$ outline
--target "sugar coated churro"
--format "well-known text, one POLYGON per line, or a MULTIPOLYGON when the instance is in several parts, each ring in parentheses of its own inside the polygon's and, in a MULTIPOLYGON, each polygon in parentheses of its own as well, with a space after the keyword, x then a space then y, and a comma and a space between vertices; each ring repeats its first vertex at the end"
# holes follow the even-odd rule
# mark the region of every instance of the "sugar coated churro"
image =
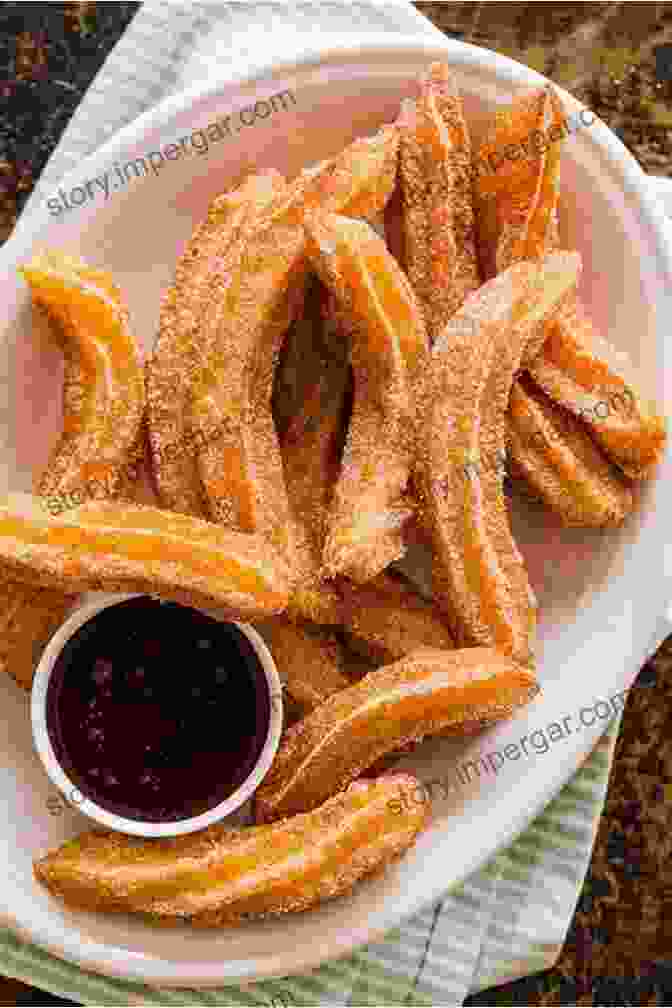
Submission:
POLYGON ((349 633, 348 642, 351 648, 365 657, 378 662, 392 662, 422 647, 429 647, 446 650, 454 646, 450 632, 432 603, 424 599, 401 578, 385 573, 363 586, 341 585, 343 600, 343 623, 349 633))
MULTIPOLYGON (((105 271, 91 269, 85 262, 52 250, 39 255, 21 270, 29 284, 34 302, 47 311, 53 332, 65 355, 64 396, 64 431, 55 453, 37 485, 49 512, 58 514, 90 498, 104 499, 129 494, 137 477, 143 435, 140 426, 144 405, 144 388, 138 349, 129 328, 127 313, 119 290, 105 271)), ((2 640, 0 662, 20 686, 30 689, 41 651, 76 601, 76 595, 7 581, 1 586, 0 633, 2 640)))
POLYGON ((417 101, 405 103, 400 121, 400 171, 403 205, 404 257, 407 273, 423 310, 431 343, 436 338, 449 318, 461 305, 465 297, 480 285, 472 196, 471 145, 460 98, 447 66, 435 62, 421 82, 421 95, 417 101))
POLYGON ((634 506, 633 492, 627 481, 601 452, 579 420, 541 393, 524 375, 513 387, 509 404, 507 435, 513 475, 524 478, 541 500, 569 526, 607 526, 620 524, 634 506))
POLYGON ((90 496, 110 496, 116 491, 130 450, 137 439, 145 405, 144 380, 137 347, 129 326, 128 313, 122 302, 120 293, 106 272, 89 267, 84 261, 48 249, 19 270, 29 284, 33 301, 46 310, 59 336, 66 361, 64 389, 64 424, 62 437, 48 466, 38 482, 37 491, 45 497, 87 484, 90 496))
MULTIPOLYGON (((480 149, 477 164, 490 164, 490 172, 478 172, 475 187, 480 251, 486 278, 524 259, 537 258, 559 247, 558 212, 561 141, 566 134, 566 119, 559 98, 552 87, 522 96, 497 114, 494 127, 480 149), (513 159, 502 154, 513 146, 526 145, 528 155, 513 159)), ((642 478, 651 472, 661 458, 666 438, 665 424, 654 403, 647 401, 639 392, 631 363, 600 338, 573 291, 540 328, 525 352, 530 373, 547 395, 579 417, 588 427, 604 452, 631 478, 642 478)), ((557 472, 553 480, 561 482, 561 473, 557 472)))
POLYGON ((263 534, 295 564, 295 531, 283 479, 281 458, 271 407, 274 368, 287 330, 303 299, 306 273, 304 215, 313 208, 342 209, 367 216, 381 211, 393 185, 398 139, 395 131, 389 127, 367 141, 356 141, 338 157, 303 173, 263 218, 253 232, 240 239, 225 298, 210 311, 203 328, 216 334, 208 343, 215 348, 192 390, 192 426, 203 435, 199 449, 199 467, 212 517, 232 527, 263 534))
POLYGON ((50 637, 64 620, 69 610, 76 601, 76 595, 68 595, 58 590, 36 587, 8 581, 0 585, 0 668, 7 672, 22 688, 29 690, 32 685, 34 673, 41 651, 50 637))
POLYGON ((638 390, 636 379, 629 376, 633 368, 625 355, 619 354, 601 338, 580 304, 576 302, 547 324, 543 352, 530 363, 529 370, 536 383, 553 399, 575 414, 589 427, 595 440, 608 457, 630 478, 641 479, 652 473, 662 456, 667 438, 665 422, 655 403, 646 399, 638 390))
POLYGON ((548 87, 524 94, 510 105, 497 111, 494 124, 478 151, 474 164, 475 170, 474 191, 478 225, 479 249, 484 276, 488 279, 520 260, 537 258, 557 248, 559 243, 558 206, 560 187, 560 139, 563 135, 564 111, 554 88, 548 87), (515 151, 520 157, 506 156, 505 152, 515 151))
POLYGON ((444 609, 460 644, 492 644, 527 662, 530 657, 535 605, 518 550, 512 538, 502 494, 502 474, 495 461, 501 456, 508 391, 527 344, 537 326, 576 282, 580 260, 576 254, 556 253, 537 263, 519 263, 473 293, 445 328, 433 350, 422 393, 424 414, 418 442, 416 481, 421 500, 421 510, 433 544, 433 591, 438 604, 444 609))
POLYGON ((336 692, 348 686, 349 682, 343 671, 344 659, 342 646, 335 635, 319 628, 295 624, 285 619, 277 619, 257 626, 269 647, 279 672, 288 692, 306 714, 336 692))
POLYGON ((6 574, 19 582, 76 593, 87 590, 123 591, 157 594, 184 604, 225 610, 235 619, 260 619, 281 613, 287 605, 288 575, 285 563, 261 537, 226 531, 202 520, 137 505, 92 501, 56 519, 49 518, 37 499, 22 500, 15 498, 0 510, 0 564, 6 574))
POLYGON ((529 701, 538 689, 533 673, 490 648, 472 648, 458 651, 420 650, 395 663, 372 671, 358 683, 334 695, 285 734, 271 770, 256 794, 256 821, 267 822, 316 807, 391 750, 464 721, 494 721, 510 715, 513 709, 529 701))
POLYGON ((195 440, 188 426, 188 409, 190 382, 201 367, 205 351, 202 345, 201 327, 204 313, 227 290, 231 254, 240 235, 282 189, 284 184, 279 172, 271 172, 262 176, 253 175, 236 189, 215 199, 209 208, 205 220, 198 226, 177 263, 174 282, 166 293, 161 308, 159 335, 152 355, 147 365, 149 432, 155 480, 162 504, 182 513, 202 516, 206 514, 203 490, 197 469, 195 440))
POLYGON ((407 279, 380 239, 366 223, 334 215, 312 217, 307 226, 310 237, 309 252, 311 260, 327 285, 334 291, 352 324, 352 360, 355 377, 354 405, 339 478, 335 489, 324 553, 325 568, 329 574, 344 574, 361 583, 369 580, 404 553, 402 528, 413 512, 398 503, 410 475, 414 412, 413 385, 426 356, 426 330, 414 296, 407 279))
POLYGON ((211 927, 238 924, 245 920, 303 910, 348 891, 357 880, 378 869, 410 847, 429 817, 429 801, 420 783, 410 775, 396 774, 369 781, 358 781, 314 811, 270 826, 260 826, 234 831, 218 825, 203 832, 168 840, 143 840, 108 832, 88 832, 35 862, 35 877, 68 905, 90 910, 139 913, 158 919, 188 920, 196 926, 211 927))

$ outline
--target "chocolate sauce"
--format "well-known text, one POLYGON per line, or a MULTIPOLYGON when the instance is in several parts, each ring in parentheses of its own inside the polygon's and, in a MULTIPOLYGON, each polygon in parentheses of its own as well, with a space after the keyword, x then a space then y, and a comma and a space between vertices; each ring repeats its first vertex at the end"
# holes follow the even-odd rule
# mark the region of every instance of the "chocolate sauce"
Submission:
POLYGON ((269 689, 258 657, 244 634, 232 624, 219 622, 195 609, 142 596, 106 608, 81 627, 65 645, 52 671, 47 696, 47 727, 57 760, 79 790, 102 808, 126 818, 155 822, 175 821, 203 813, 227 798, 246 779, 257 761, 266 738, 270 716, 269 689))

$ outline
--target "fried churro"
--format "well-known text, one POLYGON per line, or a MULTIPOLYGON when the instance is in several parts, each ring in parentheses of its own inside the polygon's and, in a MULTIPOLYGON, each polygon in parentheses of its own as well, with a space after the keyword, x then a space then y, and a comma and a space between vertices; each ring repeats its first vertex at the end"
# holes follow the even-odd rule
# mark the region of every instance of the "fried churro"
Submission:
MULTIPOLYGON (((20 270, 28 282, 34 303, 46 310, 52 332, 62 347, 65 359, 64 390, 64 431, 57 449, 37 486, 50 513, 59 513, 89 498, 105 499, 130 493, 139 465, 139 453, 142 442, 141 418, 144 408, 144 388, 138 349, 128 326, 128 315, 118 289, 107 272, 92 269, 84 261, 48 250, 20 270)), ((0 588, 3 603, 0 607, 0 663, 23 689, 30 689, 41 651, 76 602, 76 596, 61 591, 5 581, 0 588)))
POLYGON ((475 172, 474 195, 478 228, 478 246, 484 276, 489 279, 519 260, 538 258, 559 247, 558 206, 560 187, 560 145, 556 138, 563 135, 564 110, 554 88, 548 87, 524 94, 507 107, 497 110, 494 124, 478 151, 474 163, 475 172), (515 150, 521 157, 506 157, 505 152, 515 150))
POLYGON ((421 392, 422 414, 415 477, 423 516, 434 550, 432 568, 434 597, 451 622, 458 644, 495 645, 523 662, 530 659, 535 605, 522 560, 512 537, 502 493, 502 471, 497 462, 503 452, 505 413, 511 383, 535 328, 576 282, 581 261, 576 253, 554 253, 535 263, 519 263, 490 281, 471 296, 446 326, 432 353, 421 392))
POLYGON ((628 377, 632 367, 625 355, 619 354, 601 338, 579 302, 558 313, 545 328, 547 336, 542 353, 529 364, 529 372, 543 391, 586 423, 600 448, 629 478, 640 480, 651 474, 662 457, 667 437, 665 422, 655 403, 646 399, 637 389, 636 381, 628 377))
POLYGON ((287 424, 280 442, 285 480, 291 508, 295 520, 297 561, 301 573, 290 599, 289 614, 307 618, 317 623, 335 625, 342 621, 340 598, 333 585, 325 579, 322 569, 322 555, 329 507, 339 468, 344 438, 350 379, 348 359, 349 343, 341 329, 338 320, 330 316, 330 299, 315 277, 313 288, 315 314, 309 340, 295 347, 297 399, 296 411, 287 424))
MULTIPOLYGON (((560 170, 560 141, 565 135, 565 119, 562 105, 552 87, 523 96, 497 114, 494 127, 479 151, 478 163, 489 163, 491 170, 478 175, 475 187, 480 249, 486 278, 519 261, 539 257, 559 247, 557 214, 560 170), (527 145, 527 156, 515 160, 502 154, 511 146, 527 145), (502 153, 493 169, 492 157, 502 153)), ((648 401, 638 392, 630 361, 607 344, 596 331, 573 292, 558 307, 557 311, 538 329, 538 337, 528 346, 526 363, 533 378, 548 396, 583 420, 604 452, 630 477, 639 480, 651 472, 661 458, 666 438, 665 424, 654 403, 648 401)), ((558 471, 553 481, 562 479, 558 471)))
POLYGON ((284 187, 282 176, 273 171, 261 176, 253 175, 231 192, 217 197, 209 207, 206 218, 195 230, 176 266, 174 282, 165 294, 161 307, 159 332, 153 353, 146 366, 150 441, 155 481, 162 505, 182 513, 203 517, 206 512, 204 493, 198 473, 194 438, 188 426, 190 382, 201 366, 205 352, 201 330, 204 315, 212 303, 224 295, 229 283, 229 270, 232 251, 239 236, 284 187))
POLYGON ((626 480, 601 452, 579 420, 544 395, 526 375, 514 385, 511 393, 508 416, 508 437, 512 476, 524 479, 544 503, 560 517, 565 525, 582 527, 619 525, 634 506, 633 492, 626 480))
POLYGON ((381 663, 389 663, 424 647, 448 650, 455 646, 450 631, 442 621, 435 605, 424 599, 401 578, 384 573, 365 585, 355 586, 345 583, 340 585, 343 602, 343 623, 348 632, 348 643, 351 649, 369 659, 381 663))
POLYGON ((509 716, 514 709, 526 703, 539 691, 533 673, 491 648, 471 648, 459 651, 419 650, 398 662, 372 671, 362 681, 331 697, 285 734, 273 765, 256 794, 256 821, 267 822, 311 809, 342 788, 389 751, 465 721, 491 722, 509 716))
POLYGON ((462 304, 466 296, 480 285, 472 195, 471 146, 460 97, 447 66, 434 62, 421 83, 421 95, 417 101, 404 103, 400 120, 400 172, 403 206, 404 257, 407 274, 423 311, 431 344, 436 339, 447 321, 462 304))
POLYGON ((290 695, 300 706, 305 715, 334 693, 348 686, 350 682, 344 673, 344 658, 342 646, 334 635, 319 628, 295 624, 284 618, 256 625, 271 651, 279 673, 290 695))
POLYGON ((129 326, 128 315, 119 291, 106 272, 91 268, 84 261, 53 250, 46 250, 18 270, 29 284, 33 302, 45 309, 60 339, 66 363, 64 387, 64 421, 62 437, 36 489, 45 498, 87 485, 91 496, 109 497, 117 491, 130 450, 137 439, 145 405, 144 380, 137 347, 129 326))
POLYGON ((49 518, 37 498, 17 496, 0 509, 0 563, 6 576, 26 584, 76 593, 89 590, 119 591, 157 594, 188 606, 223 609, 234 619, 260 619, 282 613, 287 604, 289 580, 286 564, 261 537, 227 531, 198 519, 139 505, 91 501, 56 518, 49 518))
POLYGON ((145 840, 109 832, 87 832, 34 863, 35 878, 68 905, 89 910, 140 913, 157 920, 186 920, 199 927, 216 927, 303 910, 349 891, 357 880, 379 869, 410 847, 429 817, 429 800, 421 784, 408 774, 394 774, 371 781, 358 781, 314 811, 273 825, 234 830, 219 826, 175 839, 145 840))
POLYGON ((281 458, 271 408, 274 369, 286 332, 303 299, 306 275, 304 214, 315 207, 345 209, 356 214, 371 215, 382 210, 395 178, 398 138, 395 130, 386 127, 375 137, 353 143, 339 157, 303 173, 289 188, 286 196, 269 211, 254 230, 240 240, 225 298, 207 315, 205 330, 212 333, 213 354, 192 388, 192 426, 203 435, 199 449, 199 468, 213 518, 232 527, 263 534, 295 564, 295 531, 283 479, 281 458))
POLYGON ((61 624, 76 600, 76 595, 66 595, 62 591, 25 585, 13 581, 0 584, 0 668, 8 673, 21 688, 31 690, 35 670, 42 650, 51 636, 61 624))
POLYGON ((413 512, 399 503, 409 479, 415 418, 413 386, 426 358, 426 330, 409 282, 379 237, 366 223, 334 215, 315 216, 307 223, 310 259, 327 286, 334 291, 352 326, 351 357, 355 379, 354 404, 339 477, 334 493, 324 554, 324 567, 329 575, 343 574, 360 583, 371 579, 404 553, 402 530, 413 512))

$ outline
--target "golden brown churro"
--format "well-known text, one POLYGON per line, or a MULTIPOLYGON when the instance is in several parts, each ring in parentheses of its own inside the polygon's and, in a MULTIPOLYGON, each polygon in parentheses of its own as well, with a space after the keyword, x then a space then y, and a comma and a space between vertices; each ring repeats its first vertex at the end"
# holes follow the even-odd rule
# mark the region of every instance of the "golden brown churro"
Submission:
POLYGON ((109 832, 87 832, 36 862, 35 877, 68 905, 89 910, 141 913, 158 920, 187 920, 197 926, 206 927, 240 924, 243 920, 299 911, 347 892, 357 882, 409 848, 429 817, 429 800, 421 784, 410 775, 394 774, 372 781, 358 781, 316 810, 275 825, 233 830, 217 825, 202 832, 167 840, 144 840, 109 832))
POLYGON ((255 805, 257 821, 267 822, 314 808, 342 788, 389 751, 463 721, 494 721, 509 716, 515 708, 526 703, 539 691, 533 673, 489 647, 448 652, 431 649, 419 650, 398 662, 372 671, 362 681, 331 697, 285 734, 271 769, 257 792, 255 805))
POLYGON ((341 574, 365 583, 404 553, 402 529, 412 512, 398 503, 409 479, 415 418, 413 386, 426 358, 426 330, 410 284, 382 241, 366 223, 332 215, 314 216, 306 226, 310 236, 309 253, 313 263, 327 285, 335 292, 352 325, 352 360, 355 377, 354 405, 339 478, 335 490, 324 553, 325 570, 332 575, 341 574))
POLYGON ((64 425, 62 438, 46 470, 39 481, 37 491, 44 497, 61 496, 73 487, 79 490, 85 483, 89 496, 109 497, 116 492, 130 451, 138 436, 145 405, 144 380, 137 347, 129 327, 128 314, 118 290, 107 273, 90 267, 84 261, 48 249, 19 270, 30 286, 33 302, 46 310, 60 337, 66 362, 64 390, 64 425))
POLYGON ((0 508, 0 563, 6 575, 22 583, 72 592, 99 590, 158 594, 186 605, 224 609, 235 619, 257 619, 280 614, 287 605, 288 573, 285 563, 261 537, 231 532, 194 518, 139 505, 92 501, 55 519, 49 518, 37 498, 12 499, 7 507, 0 508))
POLYGON ((422 391, 422 415, 415 477, 423 516, 433 543, 433 589, 436 600, 448 617, 459 644, 487 644, 497 646, 522 661, 530 660, 535 605, 521 559, 511 535, 502 490, 501 458, 506 404, 513 377, 536 327, 576 282, 580 260, 576 253, 555 253, 536 263, 520 263, 493 279, 469 297, 444 330, 434 347, 422 391))
POLYGON ((511 461, 512 475, 522 477, 546 504, 570 527, 619 525, 634 506, 633 491, 624 478, 595 445, 587 429, 570 413, 545 396, 526 375, 514 385, 511 393, 508 416, 508 438, 511 461))
POLYGON ((162 504, 181 513, 204 516, 205 501, 196 463, 195 442, 187 424, 190 382, 202 363, 204 352, 201 342, 202 319, 214 300, 221 298, 228 287, 230 258, 237 238, 284 187, 282 176, 273 171, 261 176, 253 175, 235 190, 216 198, 210 206, 205 220, 198 226, 177 263, 174 282, 165 294, 161 309, 159 333, 153 353, 147 364, 147 379, 149 430, 155 480, 162 504))
POLYGON ((251 233, 240 239, 226 296, 205 319, 206 344, 215 349, 192 389, 192 425, 203 435, 199 449, 199 468, 213 517, 229 526, 262 533, 295 564, 295 534, 282 472, 282 464, 271 409, 274 367, 287 329, 303 298, 307 265, 304 254, 306 241, 301 222, 306 211, 319 207, 346 209, 352 213, 375 214, 382 209, 391 189, 396 168, 397 133, 386 127, 375 137, 354 143, 332 162, 325 162, 300 176, 251 233))
POLYGON ((403 202, 404 256, 408 277, 422 307, 431 343, 437 338, 446 322, 462 304, 466 296, 480 285, 472 196, 471 145, 460 98, 447 66, 434 62, 422 81, 420 99, 405 104, 400 121, 400 172, 403 202))
POLYGON ((579 302, 560 312, 546 327, 547 337, 542 353, 529 364, 530 374, 545 393, 580 418, 587 424, 600 447, 625 474, 633 479, 642 479, 652 473, 662 456, 666 441, 665 422, 655 403, 644 398, 628 375, 631 366, 625 355, 619 354, 600 337, 579 302))
POLYGON ((335 636, 316 627, 300 626, 285 619, 277 619, 257 626, 272 654, 280 675, 289 693, 306 714, 334 693, 348 686, 349 682, 343 671, 344 659, 342 646, 335 636))
MULTIPOLYGON (((566 134, 566 123, 561 102, 551 87, 520 97, 505 110, 498 112, 493 130, 479 151, 478 164, 489 164, 491 170, 479 173, 475 187, 480 249, 486 277, 490 277, 518 261, 538 257, 559 247, 557 209, 559 189, 560 141, 566 134), (505 152, 525 144, 528 156, 512 159, 505 152), (496 167, 491 159, 498 154, 496 167)), ((603 450, 628 476, 638 479, 650 473, 661 457, 666 438, 665 425, 654 404, 643 399, 630 375, 632 367, 625 355, 617 354, 597 333, 574 294, 570 295, 538 331, 539 339, 530 343, 526 359, 532 376, 545 393, 584 421, 603 450)))
MULTIPOLYGON (((64 434, 48 467, 38 484, 47 509, 55 515, 90 498, 106 499, 128 493, 139 469, 138 446, 142 443, 139 417, 144 409, 144 390, 138 350, 128 327, 127 313, 119 291, 106 272, 91 269, 83 262, 51 250, 35 258, 22 272, 29 284, 34 302, 47 310, 53 332, 65 352, 64 399, 64 434)), ((0 627, 0 664, 24 689, 30 689, 41 651, 76 601, 76 596, 52 589, 33 587, 7 581, 1 586, 0 627)))
POLYGON ((384 663, 395 661, 423 647, 447 650, 454 646, 450 632, 442 621, 435 606, 424 599, 401 578, 383 574, 363 586, 340 585, 343 598, 343 623, 349 632, 348 644, 354 651, 374 661, 384 663))
POLYGON ((8 581, 0 585, 0 669, 9 673, 19 686, 27 690, 31 689, 35 670, 41 653, 48 640, 64 620, 68 611, 75 603, 76 595, 65 595, 62 591, 36 587, 8 581))
POLYGON ((564 134, 564 109, 554 89, 549 87, 527 93, 496 112, 494 124, 479 149, 474 162, 475 174, 474 191, 478 228, 479 252, 484 275, 488 279, 522 259, 536 259, 559 246, 558 209, 560 170, 560 139, 564 134))
POLYGON ((297 407, 286 426, 280 443, 286 487, 295 522, 297 563, 301 573, 290 601, 289 614, 308 618, 317 623, 336 625, 342 621, 340 599, 333 585, 325 580, 322 570, 322 555, 329 507, 340 464, 343 443, 350 375, 348 361, 349 342, 339 328, 337 320, 323 317, 329 311, 327 294, 315 277, 313 289, 317 317, 310 333, 311 339, 295 347, 296 363, 297 407), (324 329, 327 323, 334 330, 327 336, 324 329))

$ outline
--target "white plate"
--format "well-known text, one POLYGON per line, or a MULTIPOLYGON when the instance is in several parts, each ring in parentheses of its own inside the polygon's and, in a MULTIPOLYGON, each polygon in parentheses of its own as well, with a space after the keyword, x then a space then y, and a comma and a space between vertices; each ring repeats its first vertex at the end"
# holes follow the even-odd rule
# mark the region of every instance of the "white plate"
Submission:
MULTIPOLYGON (((2 921, 55 954, 102 973, 169 985, 201 986, 300 972, 376 938, 466 876, 519 831, 568 778, 604 728, 605 719, 580 728, 579 711, 621 692, 669 630, 667 611, 672 594, 672 559, 667 540, 672 498, 669 454, 655 479, 646 487, 638 513, 618 532, 563 532, 548 518, 517 508, 515 525, 542 604, 538 663, 544 694, 524 712, 467 744, 429 743, 407 762, 428 778, 445 778, 451 793, 434 803, 432 824, 409 853, 382 876, 359 885, 352 895, 302 915, 216 932, 158 929, 132 920, 66 911, 32 881, 31 859, 65 839, 83 824, 75 815, 52 816, 46 801, 55 794, 31 747, 28 698, 3 678, 0 684, 4 725, 0 779, 0 859, 7 869, 2 892, 2 921), (462 786, 453 786, 456 764, 478 759, 562 720, 572 731, 543 751, 542 735, 518 757, 462 786)), ((208 153, 169 162, 159 172, 58 216, 46 206, 23 222, 2 252, 3 335, 0 344, 0 373, 7 376, 7 412, 0 429, 1 489, 29 489, 31 467, 43 464, 60 422, 60 361, 32 327, 26 291, 13 270, 35 244, 66 245, 112 272, 128 296, 133 323, 148 348, 156 332, 160 291, 169 281, 177 255, 210 199, 252 165, 291 174, 396 116, 400 98, 413 92, 415 75, 432 59, 448 58, 465 93, 468 117, 477 129, 486 109, 543 80, 531 70, 486 51, 452 41, 427 45, 386 38, 364 50, 346 48, 307 55, 296 64, 257 68, 247 78, 171 99, 127 128, 63 184, 64 190, 177 139, 237 108, 290 89, 297 102, 212 147, 208 153)), ((585 255, 582 292, 599 327, 641 366, 645 388, 668 400, 672 267, 662 217, 639 166, 603 124, 579 130, 567 141, 563 157, 565 237, 585 255)))

